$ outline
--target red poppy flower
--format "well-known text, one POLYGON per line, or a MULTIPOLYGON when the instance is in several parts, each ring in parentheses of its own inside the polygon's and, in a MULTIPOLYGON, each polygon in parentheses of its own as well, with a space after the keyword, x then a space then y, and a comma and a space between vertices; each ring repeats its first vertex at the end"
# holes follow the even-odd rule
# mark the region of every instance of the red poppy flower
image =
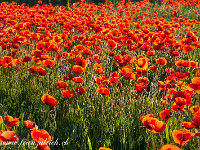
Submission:
POLYGON ((4 122, 3 121, 3 117, 1 115, 0 117, 0 123, 4 122))
POLYGON ((199 94, 200 94, 200 77, 194 77, 192 80, 192 84, 189 84, 189 86, 193 89, 199 94))
POLYGON ((172 55, 175 56, 179 57, 180 53, 178 51, 174 51, 173 50, 172 55))
POLYGON ((182 129, 178 130, 173 130, 172 135, 173 138, 175 143, 180 144, 182 146, 184 146, 189 140, 193 138, 194 134, 189 131, 190 130, 185 129, 182 129))
POLYGON ((18 143, 18 139, 16 135, 15 136, 15 131, 9 131, 1 130, 0 133, 0 143, 1 141, 4 145, 8 145, 12 143, 18 143))
POLYGON ((145 117, 154 117, 154 114, 147 114, 147 115, 140 117, 141 122, 145 117))
POLYGON ((43 61, 44 66, 47 68, 52 68, 54 66, 55 62, 54 60, 47 59, 43 61))
POLYGON ((111 150, 113 149, 102 147, 100 147, 99 150, 111 150))
POLYGON ((19 126, 20 123, 19 118, 14 118, 11 116, 7 115, 5 118, 5 119, 8 123, 7 124, 7 126, 10 130, 14 125, 19 126))
POLYGON ((163 145, 160 150, 182 150, 180 148, 175 145, 169 144, 165 144, 167 145, 163 145))
POLYGON ((84 72, 84 68, 82 68, 82 67, 78 65, 74 65, 72 68, 75 73, 80 74, 84 72))
POLYGON ((191 97, 191 96, 188 92, 184 91, 177 91, 174 93, 173 100, 177 105, 182 106, 186 105, 190 105, 192 100, 191 97))
POLYGON ((37 67, 36 70, 39 75, 44 76, 46 75, 46 70, 45 69, 41 67, 37 67))
POLYGON ((197 129, 195 129, 195 136, 200 136, 200 131, 197 129))
POLYGON ((25 120, 27 121, 24 121, 24 125, 25 125, 27 129, 33 129, 33 124, 35 123, 29 120, 25 120))
POLYGON ((84 54, 88 56, 90 56, 94 53, 89 49, 87 48, 86 47, 83 51, 84 54))
POLYGON ((194 49, 194 47, 190 45, 186 45, 183 47, 183 51, 186 53, 189 53, 193 51, 194 49))
POLYGON ((125 66, 125 67, 119 70, 119 71, 122 75, 122 78, 131 80, 135 79, 135 75, 133 71, 132 72, 132 67, 128 66, 125 66))
POLYGON ((111 77, 110 80, 111 83, 117 83, 119 81, 118 77, 111 77))
POLYGON ((113 49, 117 47, 117 45, 115 41, 113 40, 108 40, 107 44, 108 42, 108 47, 109 49, 113 49))
POLYGON ((36 67, 35 66, 31 66, 28 70, 29 71, 32 73, 38 72, 36 70, 36 67))
POLYGON ((135 91, 140 92, 144 91, 144 90, 148 87, 143 84, 145 83, 138 83, 140 84, 136 84, 135 91))
POLYGON ((163 120, 167 121, 169 119, 170 115, 170 110, 166 109, 168 110, 165 110, 161 111, 159 115, 163 120))
POLYGON ((144 83, 144 85, 148 85, 150 82, 148 78, 146 77, 139 77, 138 80, 139 83, 144 83))
POLYGON ((11 66, 12 61, 12 57, 10 56, 5 56, 3 59, 2 63, 3 67, 7 67, 11 66))
POLYGON ((84 80, 80 77, 75 77, 74 76, 73 81, 77 83, 80 83, 84 80))
POLYGON ((32 138, 33 138, 36 143, 37 147, 37 149, 44 150, 50 150, 49 146, 47 145, 49 141, 50 142, 51 141, 51 137, 47 131, 43 129, 38 129, 40 130, 33 130, 31 133, 32 138))
POLYGON ((75 90, 78 94, 82 95, 87 93, 88 92, 84 89, 86 88, 80 87, 76 87, 75 90))
POLYGON ((163 132, 166 126, 166 124, 164 122, 160 121, 157 119, 150 116, 142 116, 144 117, 140 118, 142 122, 147 129, 153 133, 159 133, 163 132))
POLYGON ((63 81, 58 81, 57 86, 61 89, 66 89, 64 88, 68 87, 67 83, 63 81))
POLYGON ((110 94, 110 91, 106 88, 102 86, 99 86, 96 91, 98 91, 96 92, 102 95, 105 96, 110 94))
POLYGON ((155 52, 156 51, 147 51, 147 55, 150 56, 154 56, 155 52))
POLYGON ((149 59, 147 58, 140 58, 136 60, 137 69, 141 69, 146 70, 148 67, 148 63, 149 59))
POLYGON ((197 68, 198 66, 198 62, 193 61, 189 61, 190 68, 191 67, 197 68))
POLYGON ((64 42, 64 47, 71 47, 73 43, 69 40, 68 40, 64 42))
POLYGON ((132 64, 133 64, 134 60, 135 59, 131 56, 126 54, 127 55, 123 55, 122 59, 123 59, 125 63, 132 64))
POLYGON ((159 57, 161 58, 156 59, 156 63, 161 66, 163 66, 167 64, 167 60, 163 57, 159 57))
POLYGON ((124 63, 123 57, 120 55, 115 55, 113 58, 120 64, 124 63))
POLYGON ((56 106, 58 102, 57 101, 55 98, 48 94, 44 94, 41 98, 42 101, 47 105, 52 106, 50 107, 56 106))
POLYGON ((157 66, 150 66, 149 68, 155 72, 156 72, 157 68, 157 66))
POLYGON ((67 98, 71 98, 74 97, 74 93, 72 91, 68 90, 64 90, 61 92, 63 96, 67 98))
POLYGON ((21 62, 25 63, 23 62, 27 62, 31 61, 31 58, 29 56, 24 56, 23 61, 21 62))
POLYGON ((198 129, 200 126, 200 110, 198 110, 198 111, 194 113, 194 117, 192 119, 195 127, 196 126, 198 129))
POLYGON ((190 109, 191 113, 194 113, 199 111, 200 110, 200 106, 194 105, 196 106, 192 106, 190 109))
POLYGON ((185 105, 178 105, 174 102, 172 106, 172 110, 175 111, 184 111, 185 105))
POLYGON ((188 122, 184 121, 183 123, 182 121, 182 125, 187 129, 193 129, 195 127, 193 122, 188 122))
POLYGON ((136 69, 136 77, 138 78, 143 76, 147 76, 147 70, 140 69, 136 69))

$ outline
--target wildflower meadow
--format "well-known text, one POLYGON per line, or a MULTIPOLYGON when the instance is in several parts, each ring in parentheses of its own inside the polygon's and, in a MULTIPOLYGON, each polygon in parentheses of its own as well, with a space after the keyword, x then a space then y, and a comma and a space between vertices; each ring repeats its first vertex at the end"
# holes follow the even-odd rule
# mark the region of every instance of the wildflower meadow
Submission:
POLYGON ((50 3, 46 5, 40 0, 33 6, 22 4, 6 2, 0 3, 0 149, 5 150, 9 149, 14 150, 98 150, 200 150, 200 144, 200 24, 200 0, 163 0, 159 3, 146 0, 134 2, 124 0, 117 2, 106 1, 100 4, 88 3, 84 0, 63 6, 54 6, 50 3))

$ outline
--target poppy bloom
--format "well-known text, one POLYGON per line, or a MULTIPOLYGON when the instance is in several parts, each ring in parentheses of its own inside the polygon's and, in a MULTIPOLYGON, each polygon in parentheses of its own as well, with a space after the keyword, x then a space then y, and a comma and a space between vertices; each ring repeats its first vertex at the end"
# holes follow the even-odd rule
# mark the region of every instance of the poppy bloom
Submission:
POLYGON ((165 110, 161 111, 159 115, 163 120, 167 121, 169 119, 170 115, 170 110, 166 109, 168 110, 165 110))
POLYGON ((122 78, 131 80, 135 79, 135 75, 133 71, 132 72, 132 67, 128 66, 125 66, 125 67, 119 70, 119 71, 122 75, 122 78))
POLYGON ((195 129, 195 136, 200 136, 200 131, 197 129, 195 129))
POLYGON ((139 83, 144 83, 144 85, 148 85, 150 82, 148 78, 146 77, 139 77, 138 80, 139 83))
POLYGON ((140 117, 141 122, 145 117, 154 117, 154 114, 147 114, 147 115, 140 117))
POLYGON ((5 118, 5 119, 8 123, 7 124, 7 126, 10 130, 14 125, 19 126, 20 123, 19 118, 14 118, 11 116, 7 115, 5 118))
POLYGON ((23 61, 23 63, 31 61, 31 58, 29 56, 25 56, 23 59, 22 63, 23 61))
POLYGON ((200 110, 200 106, 194 105, 196 106, 192 106, 190 109, 191 113, 194 113, 200 110))
POLYGON ((183 47, 183 51, 186 53, 189 53, 193 51, 194 49, 194 47, 190 45, 186 45, 183 47))
POLYGON ((142 83, 136 84, 135 91, 140 92, 144 91, 147 87, 148 86, 145 86, 143 82, 142 83))
POLYGON ((84 54, 88 56, 90 56, 94 53, 89 49, 87 48, 86 47, 83 51, 84 54))
POLYGON ((198 111, 194 113, 194 117, 192 119, 195 127, 196 126, 198 129, 200 126, 200 110, 198 110, 198 111))
POLYGON ((179 105, 174 102, 172 106, 172 110, 175 111, 184 111, 184 107, 185 109, 186 105, 179 105))
POLYGON ((147 51, 147 55, 150 56, 154 56, 155 52, 156 51, 147 51))
POLYGON ((111 150, 113 149, 102 147, 100 147, 99 150, 111 150))
POLYGON ((73 81, 77 83, 80 83, 84 80, 80 77, 75 77, 74 76, 73 81))
POLYGON ((68 87, 67 83, 63 81, 58 81, 57 86, 61 89, 66 89, 64 88, 68 87))
POLYGON ((196 76, 199 77, 200 77, 200 71, 199 69, 196 73, 196 76))
POLYGON ((47 59, 43 61, 44 66, 47 68, 52 68, 54 66, 55 62, 54 60, 47 59))
POLYGON ((149 68, 155 72, 156 72, 157 68, 157 66, 150 66, 149 68))
POLYGON ((28 70, 29 71, 32 73, 38 72, 36 70, 36 67, 35 66, 31 66, 28 70))
POLYGON ((173 100, 177 105, 182 106, 186 105, 190 105, 192 100, 191 101, 191 96, 188 92, 184 91, 177 91, 174 93, 173 100))
POLYGON ((175 56, 179 57, 180 53, 177 51, 172 51, 172 55, 175 56))
POLYGON ((111 83, 115 83, 119 81, 118 77, 111 77, 110 80, 111 83))
POLYGON ((0 123, 4 122, 3 121, 3 117, 1 115, 0 117, 0 123))
POLYGON ((42 102, 46 104, 47 105, 52 106, 50 107, 56 106, 58 102, 57 101, 55 98, 48 94, 44 94, 41 98, 42 102))
POLYGON ((71 47, 73 43, 71 42, 73 41, 68 40, 64 42, 64 47, 71 47))
POLYGON ((148 67, 148 63, 149 59, 147 58, 140 58, 136 60, 136 64, 138 69, 141 69, 146 70, 148 67))
POLYGON ((110 91, 106 88, 102 86, 99 86, 96 91, 98 91, 96 92, 102 95, 105 96, 110 94, 110 91))
POLYGON ((74 65, 72 68, 75 73, 80 74, 84 72, 84 68, 78 65, 74 65))
POLYGON ((15 131, 9 131, 1 130, 0 133, 0 143, 1 141, 4 145, 8 145, 12 143, 18 143, 18 139, 16 135, 15 136, 15 131))
POLYGON ((11 65, 12 61, 12 57, 10 56, 5 56, 3 59, 2 64, 3 62, 3 67, 9 67, 11 65))
POLYGON ((72 91, 68 90, 64 90, 61 92, 64 97, 68 98, 72 98, 74 95, 74 93, 72 91))
POLYGON ((25 120, 27 121, 24 121, 24 125, 25 125, 27 129, 33 129, 33 124, 35 123, 29 120, 25 120))
POLYGON ((191 67, 197 68, 198 66, 198 62, 193 61, 189 61, 190 68, 191 67))
POLYGON ((189 84, 189 86, 193 89, 199 94, 200 94, 200 77, 194 77, 192 80, 192 84, 189 84))
POLYGON ((191 75, 187 72, 181 73, 179 72, 175 72, 172 74, 172 78, 173 77, 178 80, 184 80, 186 79, 191 75))
POLYGON ((193 129, 195 127, 193 122, 188 122, 184 121, 183 123, 182 121, 182 125, 187 129, 193 129))
POLYGON ((182 146, 184 146, 189 140, 193 138, 194 134, 189 131, 190 130, 185 129, 182 129, 178 130, 173 130, 172 135, 173 138, 175 143, 180 144, 182 146))
POLYGON ((44 76, 46 75, 46 70, 45 69, 41 67, 37 67, 36 70, 39 75, 44 76))
POLYGON ((113 40, 108 40, 107 44, 108 42, 108 47, 109 49, 113 49, 117 47, 117 45, 115 41, 113 40))
POLYGON ((156 63, 161 66, 163 66, 167 64, 167 60, 163 57, 159 57, 161 58, 156 59, 156 63))
POLYGON ((37 147, 37 149, 46 150, 50 150, 49 146, 46 144, 51 141, 51 137, 47 131, 43 129, 38 129, 40 130, 33 130, 31 131, 31 135, 33 139, 36 143, 37 147))
POLYGON ((132 64, 133 64, 134 60, 135 59, 131 56, 126 54, 127 55, 123 55, 123 57, 122 57, 125 63, 132 64))
POLYGON ((163 145, 160 150, 182 150, 180 148, 175 145, 169 144, 165 144, 167 145, 163 145))
POLYGON ((152 117, 152 115, 148 115, 150 116, 144 116, 140 118, 142 122, 147 129, 153 133, 159 133, 163 132, 166 126, 166 124, 164 122, 160 121, 157 119, 152 117))
POLYGON ((76 87, 75 90, 78 94, 82 95, 87 93, 88 92, 84 89, 86 88, 80 87, 76 87))

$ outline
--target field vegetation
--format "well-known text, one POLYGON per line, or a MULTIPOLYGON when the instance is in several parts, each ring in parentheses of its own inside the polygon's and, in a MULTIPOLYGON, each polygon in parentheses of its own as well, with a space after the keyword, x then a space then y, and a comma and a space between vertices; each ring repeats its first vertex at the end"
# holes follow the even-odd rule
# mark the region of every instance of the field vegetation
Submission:
POLYGON ((47 150, 51 149, 70 150, 150 150, 154 149, 169 150, 198 150, 200 146, 200 94, 200 40, 200 3, 196 0, 164 0, 160 3, 152 3, 147 0, 138 2, 122 1, 115 3, 108 1, 99 5, 91 4, 82 1, 65 6, 54 6, 50 3, 45 5, 39 0, 37 5, 31 7, 21 4, 4 2, 0 3, 0 149, 30 150, 34 149, 47 150))

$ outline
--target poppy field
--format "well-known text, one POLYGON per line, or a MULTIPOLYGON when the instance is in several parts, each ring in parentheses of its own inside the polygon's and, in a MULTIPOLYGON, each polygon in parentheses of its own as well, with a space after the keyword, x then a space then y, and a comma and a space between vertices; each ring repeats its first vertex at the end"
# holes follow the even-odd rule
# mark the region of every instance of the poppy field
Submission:
POLYGON ((66 150, 155 150, 198 150, 200 146, 200 43, 200 2, 196 0, 162 0, 161 4, 151 3, 147 0, 136 2, 122 0, 116 4, 108 1, 99 5, 87 3, 83 0, 67 6, 54 6, 50 4, 44 4, 39 0, 37 5, 30 7, 24 4, 19 5, 14 2, 10 3, 6 2, 0 3, 0 149, 33 150, 33 149, 46 150, 55 149, 66 150))

